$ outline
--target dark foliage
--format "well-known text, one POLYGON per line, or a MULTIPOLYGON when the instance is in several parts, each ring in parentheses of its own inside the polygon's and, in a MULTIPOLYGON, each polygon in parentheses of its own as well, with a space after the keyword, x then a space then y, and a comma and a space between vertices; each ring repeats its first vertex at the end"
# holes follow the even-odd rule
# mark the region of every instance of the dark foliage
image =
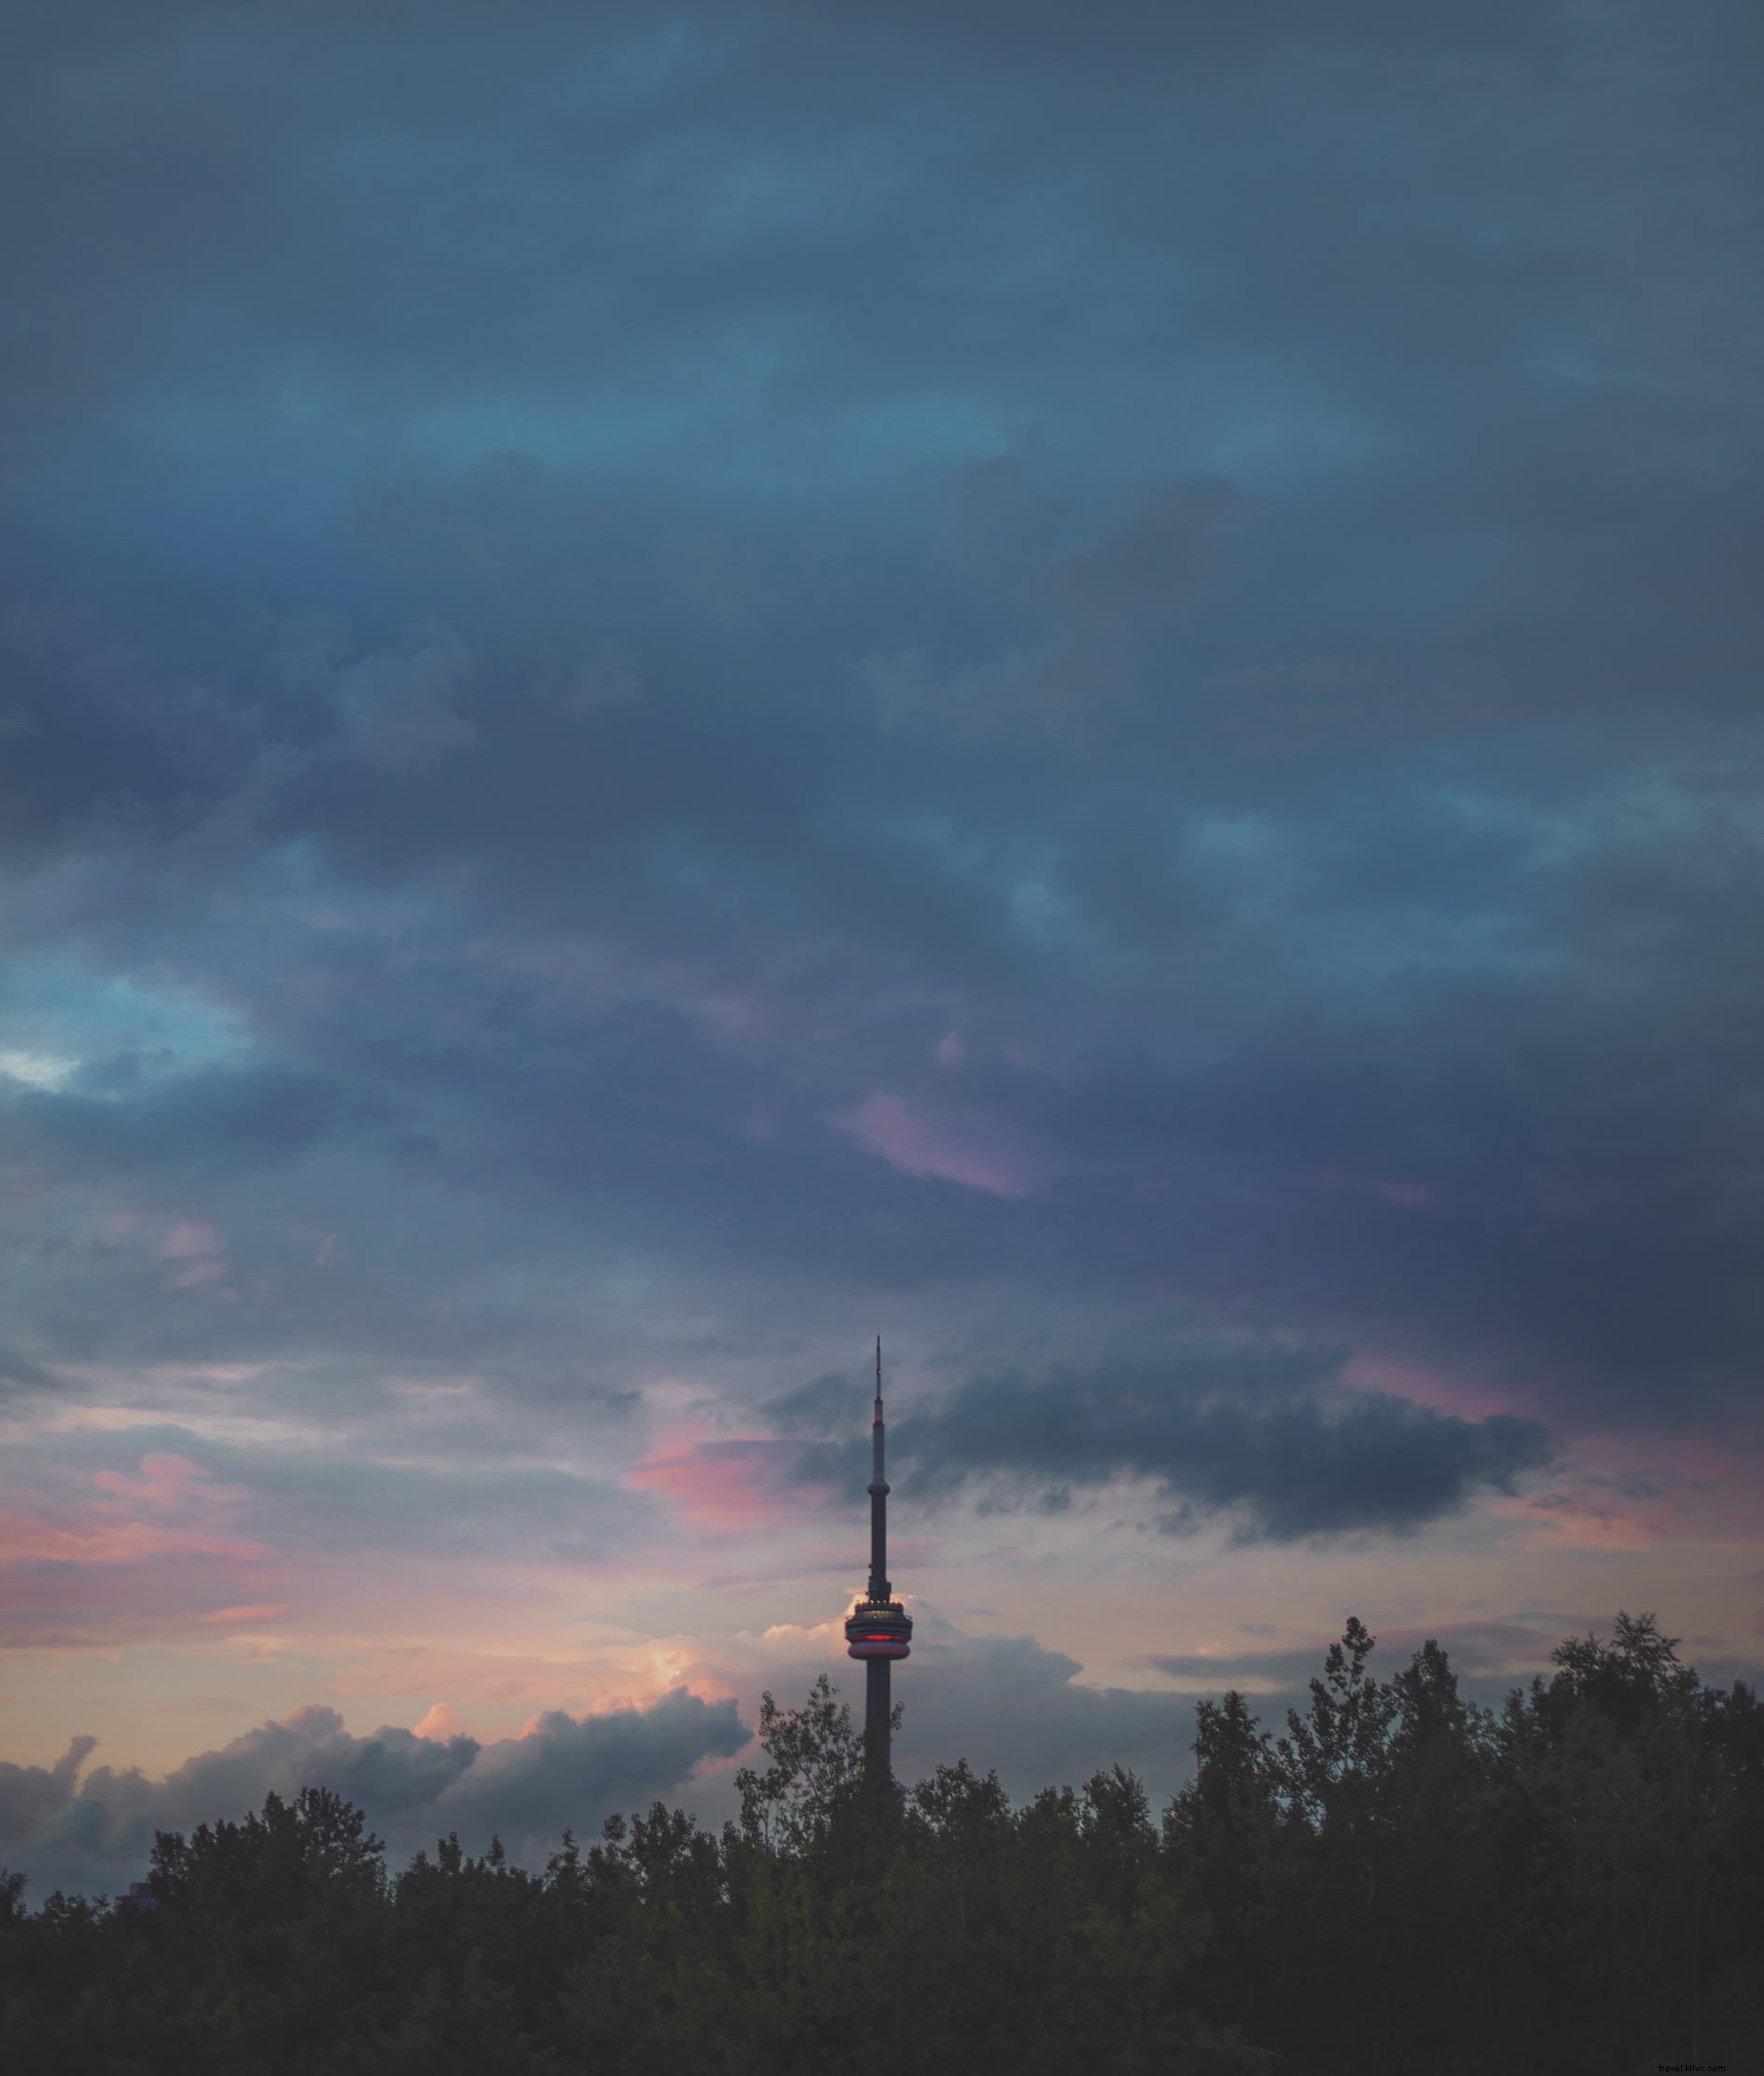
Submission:
POLYGON ((157 1842, 145 1905, 53 1898, 29 1916, 17 1878, 0 1878, 0 2035, 12 2068, 44 2076, 222 2076, 704 2071, 1247 2072, 1604 2070, 1685 2061, 1758 2067, 1764 2022, 1764 1709, 1749 1689, 1707 1690, 1647 1616, 1560 1647, 1555 1671, 1492 1714, 1462 1699, 1445 1653, 1430 1642, 1387 1684, 1368 1670, 1374 1639, 1354 1620, 1277 1740, 1236 1693, 1200 1707, 1196 1774, 1158 1825, 1138 1780, 1118 1767, 1013 1810, 994 1776, 958 1763, 901 1792, 868 1785, 851 1714, 824 1678, 799 1710, 764 1705, 765 1767, 741 1774, 742 1816, 716 1839, 666 1806, 611 1822, 586 1851, 570 1835, 536 1874, 445 1842, 394 1875, 358 1810, 323 1790, 157 1842))

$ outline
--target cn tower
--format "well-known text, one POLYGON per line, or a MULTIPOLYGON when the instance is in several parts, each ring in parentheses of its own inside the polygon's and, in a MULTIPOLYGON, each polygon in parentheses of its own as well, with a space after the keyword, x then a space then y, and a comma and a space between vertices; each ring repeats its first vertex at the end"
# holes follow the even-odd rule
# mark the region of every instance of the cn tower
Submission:
POLYGON ((866 1754, 869 1775, 883 1781, 891 1779, 891 1664, 910 1654, 912 1623, 899 1601, 892 1598, 886 1565, 886 1498, 890 1488, 885 1481, 881 1339, 876 1344, 876 1387, 872 1428, 872 1473, 869 1487, 871 1520, 870 1563, 868 1588, 845 1623, 849 1655, 867 1664, 866 1754))

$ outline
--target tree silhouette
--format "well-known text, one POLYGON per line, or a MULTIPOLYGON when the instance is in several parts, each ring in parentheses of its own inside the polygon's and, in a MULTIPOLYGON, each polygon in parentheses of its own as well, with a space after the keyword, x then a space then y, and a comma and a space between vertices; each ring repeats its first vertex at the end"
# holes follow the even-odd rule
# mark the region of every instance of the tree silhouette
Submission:
POLYGON ((666 1804, 610 1819, 586 1849, 568 1832, 536 1874, 513 1866, 498 1842, 475 1858, 451 1834, 394 1875, 361 1811, 320 1787, 156 1840, 146 1881, 151 1908, 55 1895, 31 1913, 19 1876, 0 1876, 0 2039, 8 2067, 42 2075, 425 2076, 610 2075, 674 2068, 740 2076, 923 2071, 1260 2076, 1414 2071, 1466 2076, 1533 2066, 1590 2070, 1653 2059, 1756 2064, 1764 2035, 1764 1709, 1749 1688, 1707 1689, 1651 1617, 1622 1614, 1609 1637, 1572 1637, 1496 1717, 1465 1700, 1445 1651, 1429 1640, 1386 1682, 1373 1674, 1374 1637, 1354 1618, 1276 1738, 1240 1693, 1198 1705, 1194 1775, 1157 1823, 1140 1780, 1118 1765, 1013 1807, 995 1776, 961 1761, 899 1790, 868 1778, 851 1710, 823 1678, 799 1707, 761 1707, 762 1763, 740 1773, 741 1815, 716 1838, 666 1804))

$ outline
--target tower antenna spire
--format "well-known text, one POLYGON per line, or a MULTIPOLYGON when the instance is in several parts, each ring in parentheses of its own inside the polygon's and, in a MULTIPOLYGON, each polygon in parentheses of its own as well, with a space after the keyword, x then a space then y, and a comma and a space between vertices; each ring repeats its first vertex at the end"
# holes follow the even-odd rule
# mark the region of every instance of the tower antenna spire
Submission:
POLYGON ((845 1624, 850 1657, 866 1662, 866 1762, 873 1778, 891 1780, 891 1662, 910 1655, 912 1623, 899 1601, 893 1598, 886 1563, 886 1498, 890 1489, 885 1478, 882 1359, 882 1338, 877 1335, 875 1389, 872 1427, 872 1472, 868 1488, 871 1515, 870 1566, 867 1589, 845 1624))

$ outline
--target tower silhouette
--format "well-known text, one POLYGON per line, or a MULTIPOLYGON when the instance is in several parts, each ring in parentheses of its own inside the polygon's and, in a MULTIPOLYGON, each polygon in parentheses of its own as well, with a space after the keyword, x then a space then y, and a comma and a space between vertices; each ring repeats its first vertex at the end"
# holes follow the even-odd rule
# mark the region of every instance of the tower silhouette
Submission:
POLYGON ((867 1664, 865 1734, 867 1765, 871 1776, 884 1781, 891 1779, 891 1665, 910 1655, 912 1623, 899 1601, 893 1598, 886 1563, 886 1498, 890 1489, 884 1475, 884 1431, 882 1380, 882 1346, 879 1335, 876 1345, 876 1387, 872 1428, 872 1472, 869 1485, 871 1526, 869 1575, 867 1589, 844 1624, 849 1655, 867 1664))

